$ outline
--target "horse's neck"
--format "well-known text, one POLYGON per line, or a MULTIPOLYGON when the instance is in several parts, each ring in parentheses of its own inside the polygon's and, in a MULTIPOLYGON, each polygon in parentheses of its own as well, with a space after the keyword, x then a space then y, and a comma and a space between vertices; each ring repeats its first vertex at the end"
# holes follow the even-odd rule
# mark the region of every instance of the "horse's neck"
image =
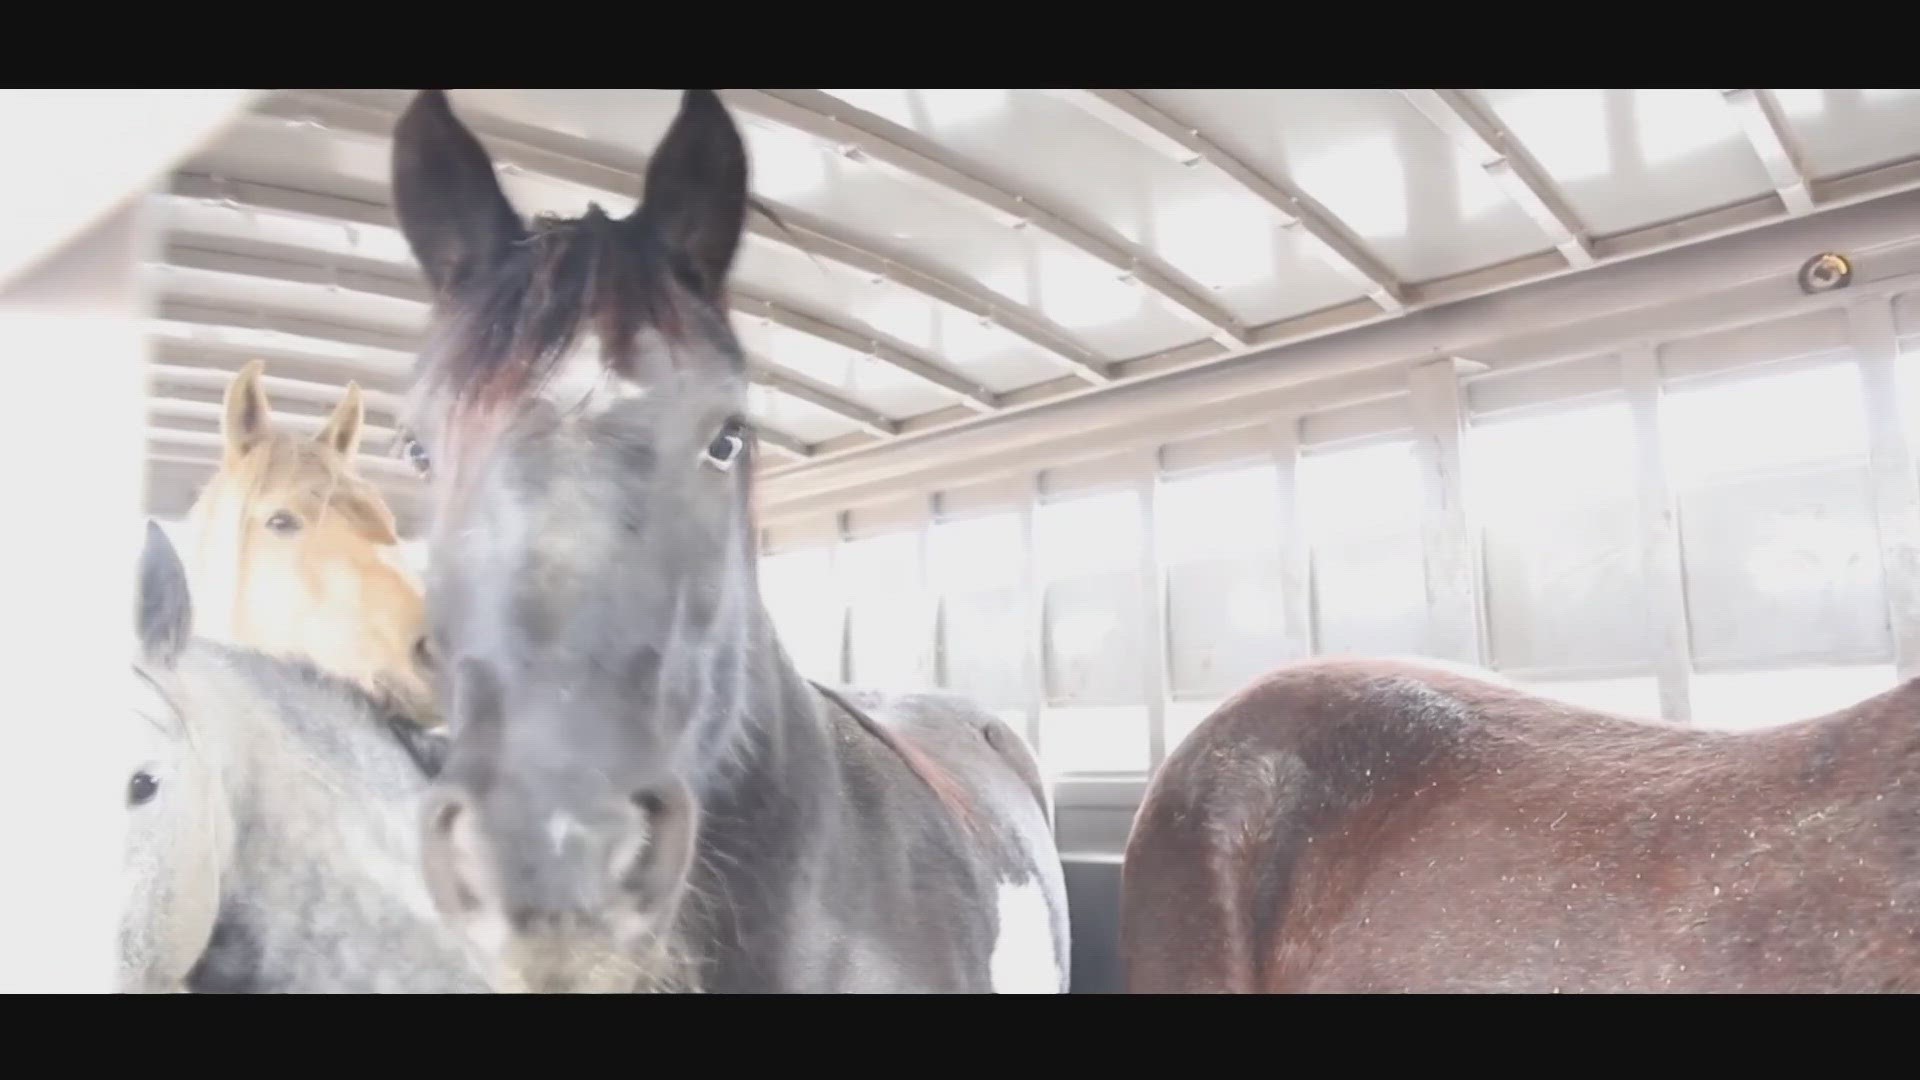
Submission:
POLYGON ((782 921, 804 908, 804 893, 818 887, 816 855, 830 842, 841 813, 834 736, 819 696, 788 660, 768 625, 749 660, 744 718, 731 744, 710 768, 702 788, 703 824, 694 881, 681 926, 682 950, 697 956, 712 989, 766 985, 781 962, 770 950, 785 937, 782 921))
POLYGON ((457 940, 443 928, 433 908, 419 868, 417 802, 428 780, 365 697, 332 682, 244 650, 222 649, 215 655, 241 708, 231 710, 236 723, 224 739, 225 778, 237 831, 222 890, 222 925, 227 954, 209 957, 212 980, 284 989, 435 992, 477 988, 477 980, 457 940))
POLYGON ((812 800, 824 771, 833 768, 832 732, 821 709, 822 702, 809 682, 797 670, 780 644, 769 620, 762 614, 745 664, 742 718, 729 743, 706 766, 711 778, 704 793, 706 801, 754 803, 775 793, 799 809, 812 800))

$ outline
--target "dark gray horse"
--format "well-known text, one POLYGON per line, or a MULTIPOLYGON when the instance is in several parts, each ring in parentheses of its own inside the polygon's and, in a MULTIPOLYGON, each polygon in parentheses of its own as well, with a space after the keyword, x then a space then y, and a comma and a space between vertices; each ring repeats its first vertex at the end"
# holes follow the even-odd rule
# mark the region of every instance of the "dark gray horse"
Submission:
POLYGON ((187 577, 165 534, 150 523, 141 559, 133 706, 109 736, 127 768, 127 846, 122 898, 120 987, 123 991, 278 992, 485 992, 484 968, 437 916, 419 874, 418 806, 433 766, 433 736, 381 712, 364 690, 303 663, 193 637, 187 577))
POLYGON ((643 205, 619 221, 594 207, 582 218, 525 224, 502 193, 487 155, 438 90, 422 92, 398 123, 393 165, 398 219, 436 295, 433 329, 420 359, 413 432, 436 489, 428 584, 433 638, 448 701, 453 748, 424 822, 426 870, 441 911, 519 987, 543 990, 695 989, 726 992, 1064 992, 1067 981, 1067 906, 1041 775, 1023 739, 988 712, 948 694, 851 701, 800 678, 777 639, 758 592, 750 483, 759 446, 746 414, 748 379, 724 296, 749 205, 746 146, 715 92, 688 91, 647 172, 643 205))

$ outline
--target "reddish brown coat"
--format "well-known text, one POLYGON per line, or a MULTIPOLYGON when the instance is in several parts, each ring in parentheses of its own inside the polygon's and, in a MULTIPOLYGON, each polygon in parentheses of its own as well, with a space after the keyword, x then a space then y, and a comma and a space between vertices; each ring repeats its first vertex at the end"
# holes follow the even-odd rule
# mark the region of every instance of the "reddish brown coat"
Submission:
POLYGON ((1282 667, 1229 700, 1176 749, 1149 788, 1130 837, 1123 874, 1122 951, 1134 992, 1646 992, 1904 991, 1920 988, 1920 679, 1825 717, 1737 734, 1619 718, 1547 700, 1521 690, 1409 663, 1334 659, 1282 667))

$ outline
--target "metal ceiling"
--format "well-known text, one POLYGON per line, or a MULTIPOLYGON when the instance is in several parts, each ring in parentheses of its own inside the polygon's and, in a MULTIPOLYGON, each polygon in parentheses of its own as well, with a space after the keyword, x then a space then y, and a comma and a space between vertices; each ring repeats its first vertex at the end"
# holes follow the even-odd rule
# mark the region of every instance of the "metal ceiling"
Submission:
MULTIPOLYGON (((822 90, 722 90, 747 134, 756 191, 780 220, 753 219, 735 277, 736 322, 756 369, 755 412, 777 448, 764 467, 786 476, 934 431, 996 423, 1007 414, 1342 329, 1920 187, 1920 90, 822 90)), ((226 382, 249 358, 264 358, 276 413, 316 431, 349 377, 367 390, 366 471, 386 485, 409 532, 417 525, 417 483, 390 440, 426 308, 426 292, 388 208, 389 132, 412 90, 274 90, 154 194, 168 239, 151 277, 158 294, 149 432, 153 512, 178 515, 217 460, 218 403, 226 382)), ((478 90, 451 90, 456 109, 494 153, 506 189, 524 213, 579 214, 591 201, 623 214, 637 201, 647 154, 674 114, 678 90, 478 90)))

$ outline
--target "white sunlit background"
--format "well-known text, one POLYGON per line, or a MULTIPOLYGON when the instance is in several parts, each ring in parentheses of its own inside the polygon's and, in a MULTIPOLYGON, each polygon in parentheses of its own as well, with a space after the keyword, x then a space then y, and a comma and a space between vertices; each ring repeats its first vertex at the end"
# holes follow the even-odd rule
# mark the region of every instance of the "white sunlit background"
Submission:
MULTIPOLYGON (((1001 482, 994 497, 930 495, 919 518, 893 507, 895 527, 862 534, 858 508, 839 521, 851 537, 772 549, 763 560, 766 594, 787 646, 810 676, 897 688, 946 687, 975 697, 1039 738, 1047 770, 1057 776, 1146 774, 1155 723, 1171 748, 1226 696, 1286 658, 1312 654, 1431 655, 1417 437, 1394 427, 1399 410, 1374 407, 1382 432, 1352 437, 1348 417, 1313 416, 1001 482), (1306 593, 1288 591, 1287 562, 1303 561, 1306 593)), ((1871 493, 1862 379, 1845 345, 1750 363, 1725 355, 1745 334, 1666 349, 1656 408, 1657 439, 1641 439, 1625 378, 1596 387, 1618 358, 1589 360, 1586 371, 1533 373, 1542 401, 1469 412, 1463 447, 1465 488, 1477 546, 1484 654, 1492 668, 1522 685, 1571 703, 1650 718, 1664 715, 1657 678, 1663 611, 1684 619, 1689 721, 1728 730, 1777 724, 1848 705, 1895 684, 1894 649, 1871 493), (1678 514, 1678 576, 1655 576, 1639 510, 1649 447, 1678 514), (1663 595, 1656 580, 1679 581, 1678 595, 1663 595)), ((1906 338, 1899 366, 1910 445, 1920 436, 1920 339, 1906 338)), ((1509 398, 1494 383, 1468 400, 1509 398)))

